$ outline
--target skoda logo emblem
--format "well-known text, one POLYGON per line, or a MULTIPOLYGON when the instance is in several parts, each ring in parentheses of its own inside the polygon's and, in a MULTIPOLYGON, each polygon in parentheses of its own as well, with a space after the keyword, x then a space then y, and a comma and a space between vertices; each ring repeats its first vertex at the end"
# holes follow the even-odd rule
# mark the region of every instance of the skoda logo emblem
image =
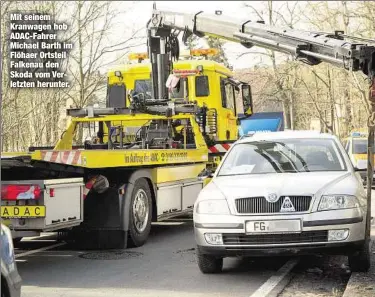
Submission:
POLYGON ((296 211, 294 206, 290 198, 289 197, 285 197, 284 201, 283 202, 281 207, 280 212, 294 212, 296 211))
POLYGON ((276 193, 270 193, 272 194, 268 194, 266 198, 267 201, 273 203, 277 201, 278 199, 278 197, 276 193))

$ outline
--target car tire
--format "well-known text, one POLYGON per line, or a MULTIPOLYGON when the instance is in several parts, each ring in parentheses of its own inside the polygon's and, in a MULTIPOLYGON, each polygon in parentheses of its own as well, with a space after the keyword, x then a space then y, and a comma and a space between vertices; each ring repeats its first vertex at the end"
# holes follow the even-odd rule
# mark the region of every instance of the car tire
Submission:
POLYGON ((223 265, 223 258, 218 258, 212 255, 202 254, 199 250, 199 248, 197 248, 197 258, 198 266, 201 272, 205 274, 210 274, 219 273, 222 271, 223 265))
POLYGON ((128 247, 139 247, 143 245, 147 241, 150 231, 151 227, 152 213, 152 196, 147 179, 141 178, 135 182, 131 197, 130 208, 129 215, 130 213, 129 222, 129 236, 128 247), (139 223, 137 220, 139 217, 139 212, 141 213, 140 216, 147 216, 144 221, 144 222, 140 228, 139 223), (138 212, 135 210, 140 204, 140 207, 138 212), (139 204, 139 203, 139 199, 143 201, 139 204), (146 207, 144 209, 140 209, 140 208, 146 207))
POLYGON ((349 266, 352 272, 366 272, 370 269, 371 263, 371 255, 370 240, 366 240, 365 244, 363 246, 360 250, 353 254, 348 257, 349 262, 349 266))

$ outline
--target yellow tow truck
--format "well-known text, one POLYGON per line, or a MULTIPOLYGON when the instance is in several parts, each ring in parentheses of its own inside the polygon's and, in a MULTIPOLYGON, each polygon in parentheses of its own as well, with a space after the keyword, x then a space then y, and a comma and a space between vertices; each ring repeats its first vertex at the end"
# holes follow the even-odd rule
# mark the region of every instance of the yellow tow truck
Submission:
MULTIPOLYGON (((250 85, 233 79, 233 72, 216 62, 207 60, 187 60, 173 62, 173 69, 167 79, 168 97, 164 99, 153 99, 150 75, 152 71, 151 64, 141 63, 119 67, 108 73, 108 84, 107 103, 105 108, 86 107, 66 110, 70 120, 70 124, 53 150, 44 148, 32 148, 23 164, 32 167, 22 175, 23 188, 16 189, 16 194, 1 201, 8 211, 1 216, 10 218, 12 228, 16 237, 26 236, 30 230, 45 231, 67 230, 68 237, 84 248, 121 248, 129 246, 142 246, 146 241, 153 221, 159 221, 191 212, 198 193, 209 180, 208 176, 232 143, 237 139, 237 125, 238 113, 235 96, 242 90, 242 102, 249 112, 252 108, 250 85), (82 196, 75 193, 68 199, 63 198, 69 191, 61 186, 59 192, 51 182, 57 179, 65 180, 65 188, 73 184, 75 189, 82 187, 82 196), (80 129, 84 132, 84 144, 75 143, 74 138, 80 129), (33 187, 39 190, 25 200, 18 199, 28 191, 33 187), (29 181, 37 176, 41 178, 37 184, 29 181), (55 213, 54 219, 49 219, 49 213, 55 213), (72 214, 72 207, 77 211, 72 214)), ((7 187, 19 187, 17 177, 20 167, 15 168, 9 164, 2 172, 7 187)), ((22 163, 18 156, 7 161, 18 161, 22 168, 22 163)), ((214 52, 211 48, 205 52, 214 52)))

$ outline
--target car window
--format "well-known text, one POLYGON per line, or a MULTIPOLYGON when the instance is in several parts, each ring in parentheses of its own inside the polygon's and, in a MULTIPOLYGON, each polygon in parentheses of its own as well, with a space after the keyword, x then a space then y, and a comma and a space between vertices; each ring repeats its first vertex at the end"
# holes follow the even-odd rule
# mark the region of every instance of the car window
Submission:
POLYGON ((210 92, 209 87, 209 83, 208 76, 196 76, 195 78, 196 94, 195 92, 196 97, 204 97, 209 96, 210 92))
MULTIPOLYGON (((367 139, 353 139, 353 144, 352 151, 353 149, 353 154, 367 154, 367 139)), ((374 144, 374 153, 375 151, 375 142, 374 144)))
POLYGON ((223 162, 218 175, 257 174, 272 173, 295 172, 332 171, 343 171, 348 169, 337 144, 332 139, 320 139, 294 139, 241 143, 235 145, 223 162))
POLYGON ((220 83, 222 102, 222 106, 223 108, 234 109, 235 95, 234 87, 232 84, 228 83, 228 80, 224 78, 222 78, 220 79, 220 83))

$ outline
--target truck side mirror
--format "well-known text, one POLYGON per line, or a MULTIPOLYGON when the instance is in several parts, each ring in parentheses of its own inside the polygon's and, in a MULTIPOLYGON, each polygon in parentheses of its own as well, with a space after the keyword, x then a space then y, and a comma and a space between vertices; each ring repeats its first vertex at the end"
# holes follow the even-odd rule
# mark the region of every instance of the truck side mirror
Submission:
POLYGON ((253 113, 253 105, 251 89, 250 85, 246 84, 242 84, 241 88, 243 105, 244 115, 247 116, 251 116, 253 113))

